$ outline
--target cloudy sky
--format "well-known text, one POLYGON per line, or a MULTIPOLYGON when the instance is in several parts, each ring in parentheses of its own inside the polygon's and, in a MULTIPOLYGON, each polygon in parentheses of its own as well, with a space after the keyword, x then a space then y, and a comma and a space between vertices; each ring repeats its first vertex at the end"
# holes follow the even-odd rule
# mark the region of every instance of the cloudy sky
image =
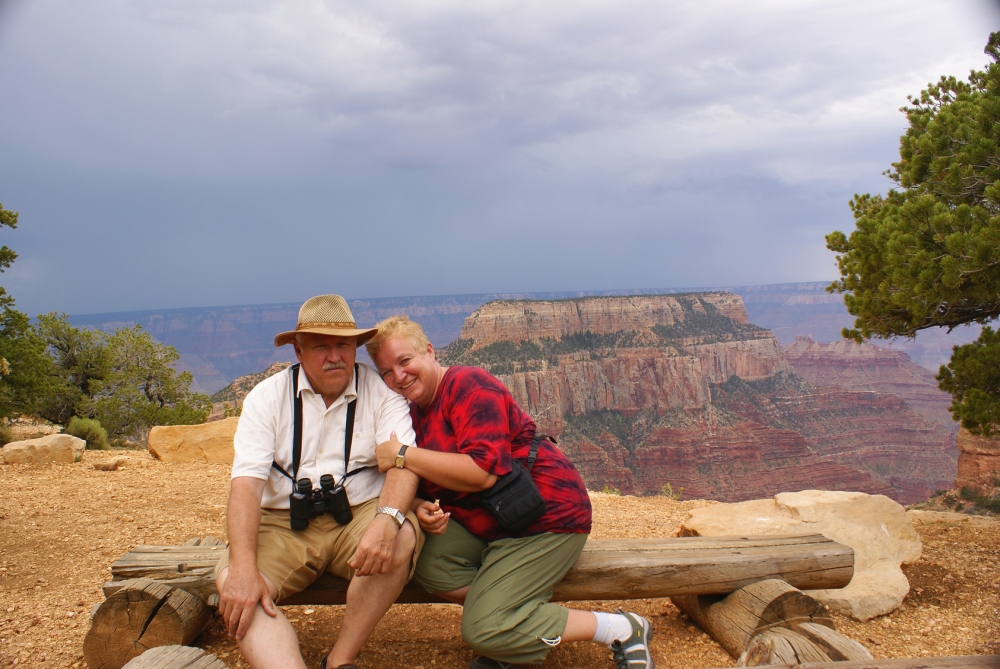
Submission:
POLYGON ((853 226, 846 202, 854 192, 885 191, 889 182, 880 174, 896 158, 906 98, 943 74, 962 76, 988 62, 982 50, 991 30, 1000 29, 1000 10, 985 0, 678 2, 643 0, 579 0, 572 2, 419 0, 384 2, 225 0, 0 0, 0 204, 21 213, 19 228, 0 235, 21 256, 0 281, 29 314, 58 310, 71 313, 294 301, 323 291, 365 297, 461 293, 736 285, 833 279, 837 272, 822 235, 853 226))

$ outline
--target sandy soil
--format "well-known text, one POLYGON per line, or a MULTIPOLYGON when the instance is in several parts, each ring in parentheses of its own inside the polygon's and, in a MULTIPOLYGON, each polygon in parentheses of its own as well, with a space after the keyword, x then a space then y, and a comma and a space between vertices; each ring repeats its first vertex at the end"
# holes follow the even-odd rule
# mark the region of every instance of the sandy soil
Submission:
MULTIPOLYGON (((162 464, 137 451, 125 453, 129 460, 115 472, 96 471, 92 465, 113 455, 88 451, 80 464, 0 467, 0 666, 83 667, 82 640, 89 626, 88 612, 103 599, 100 587, 109 576, 108 565, 135 545, 179 544, 192 536, 224 536, 224 514, 228 488, 228 466, 162 464)), ((904 568, 913 587, 900 612, 862 624, 837 617, 838 630, 867 646, 876 657, 1000 653, 1000 522, 967 516, 913 515, 925 547, 922 559, 904 568)), ((364 649, 357 664, 363 669, 464 668, 472 654, 459 639, 460 608, 449 605, 404 605, 392 607, 364 649)), ((609 611, 620 606, 649 617, 655 628, 652 652, 659 668, 733 667, 734 662, 715 642, 685 619, 667 599, 622 601, 581 603, 577 606, 609 611)), ((678 502, 665 498, 630 498, 594 493, 595 538, 672 536, 690 508, 711 502, 678 502)), ((285 607, 285 611, 297 629, 308 665, 313 668, 330 648, 343 615, 342 607, 285 607)), ((579 643, 556 648, 542 667, 611 668, 609 651, 597 644, 579 643)), ((217 620, 197 641, 232 667, 247 666, 217 620)))

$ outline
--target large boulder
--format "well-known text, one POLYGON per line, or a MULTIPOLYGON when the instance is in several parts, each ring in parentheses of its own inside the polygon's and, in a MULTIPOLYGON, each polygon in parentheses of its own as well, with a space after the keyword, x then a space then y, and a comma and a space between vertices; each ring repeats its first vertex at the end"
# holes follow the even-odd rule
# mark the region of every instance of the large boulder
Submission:
POLYGON ((2 448, 3 460, 6 464, 20 464, 62 462, 70 463, 79 461, 82 457, 86 444, 85 440, 66 434, 57 433, 38 438, 9 443, 2 448))
POLYGON ((742 503, 712 505, 692 510, 682 525, 680 535, 687 536, 752 535, 817 533, 855 549, 855 574, 849 585, 843 589, 810 591, 809 595, 823 602, 834 611, 861 621, 886 614, 898 608, 909 589, 909 584, 899 565, 917 561, 921 552, 920 540, 902 506, 885 496, 853 492, 813 491, 777 494, 771 499, 754 500, 742 503))
POLYGON ((197 425, 159 426, 151 428, 148 440, 149 451, 155 458, 167 462, 183 463, 192 462, 231 464, 234 458, 234 450, 233 441, 239 418, 234 417, 197 425))
POLYGON ((957 477, 955 484, 956 488, 970 486, 975 488, 992 485, 1000 476, 1000 436, 985 437, 973 435, 961 427, 957 436, 957 446, 959 453, 957 477))

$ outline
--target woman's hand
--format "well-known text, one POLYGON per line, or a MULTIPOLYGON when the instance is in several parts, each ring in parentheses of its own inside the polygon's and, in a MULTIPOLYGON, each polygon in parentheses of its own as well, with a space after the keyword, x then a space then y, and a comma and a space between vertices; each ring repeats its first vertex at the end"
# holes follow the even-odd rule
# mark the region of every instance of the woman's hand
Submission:
POLYGON ((450 517, 450 513, 443 513, 439 505, 425 500, 420 500, 415 506, 413 510, 423 531, 430 534, 440 535, 444 533, 450 517))
POLYGON ((386 472, 395 467, 395 460, 402 445, 398 440, 395 432, 391 432, 390 439, 376 446, 376 452, 377 464, 380 472, 386 472))

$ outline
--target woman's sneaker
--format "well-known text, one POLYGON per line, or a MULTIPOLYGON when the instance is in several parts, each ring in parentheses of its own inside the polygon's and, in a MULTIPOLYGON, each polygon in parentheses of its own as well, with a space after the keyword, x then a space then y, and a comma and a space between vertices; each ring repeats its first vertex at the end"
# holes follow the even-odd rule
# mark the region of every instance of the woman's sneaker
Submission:
POLYGON ((623 611, 619 609, 618 613, 624 615, 632 625, 632 635, 624 641, 616 641, 611 644, 611 648, 617 669, 654 669, 654 663, 649 650, 648 645, 652 638, 652 627, 647 619, 636 614, 623 611))

